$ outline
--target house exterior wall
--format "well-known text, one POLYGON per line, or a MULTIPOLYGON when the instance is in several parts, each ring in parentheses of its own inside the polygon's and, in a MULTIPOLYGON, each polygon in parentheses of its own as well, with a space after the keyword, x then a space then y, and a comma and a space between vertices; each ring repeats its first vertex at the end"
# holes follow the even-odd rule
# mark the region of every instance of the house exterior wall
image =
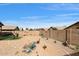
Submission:
POLYGON ((15 29, 2 29, 2 31, 15 31, 15 29))
POLYGON ((0 26, 0 35, 2 31, 2 26, 0 26))
POLYGON ((0 32, 2 30, 2 26, 0 26, 0 32))
POLYGON ((71 26, 65 29, 77 29, 78 26, 79 28, 79 23, 76 24, 71 26))
POLYGON ((70 44, 79 45, 79 23, 77 23, 65 29, 66 31, 67 29, 67 40, 68 44, 70 44))

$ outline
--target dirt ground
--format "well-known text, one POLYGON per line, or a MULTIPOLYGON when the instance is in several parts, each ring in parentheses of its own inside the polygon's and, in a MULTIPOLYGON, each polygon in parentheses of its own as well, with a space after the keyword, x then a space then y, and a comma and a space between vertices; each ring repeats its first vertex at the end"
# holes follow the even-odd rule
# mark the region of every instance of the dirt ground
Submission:
POLYGON ((17 40, 1 40, 0 43, 0 55, 3 56, 38 56, 36 55, 41 56, 56 56, 69 55, 69 54, 75 52, 67 47, 62 46, 61 42, 58 42, 58 40, 55 44, 54 41, 55 40, 51 39, 46 40, 46 38, 42 38, 39 36, 39 32, 37 31, 29 31, 27 35, 22 36, 22 38, 17 40), (24 45, 28 45, 30 43, 34 41, 35 42, 39 40, 40 38, 40 41, 38 45, 37 43, 35 49, 32 50, 32 52, 28 53, 23 52, 24 48, 23 50, 24 45), (45 45, 48 47, 45 49, 43 49, 44 44, 45 45))

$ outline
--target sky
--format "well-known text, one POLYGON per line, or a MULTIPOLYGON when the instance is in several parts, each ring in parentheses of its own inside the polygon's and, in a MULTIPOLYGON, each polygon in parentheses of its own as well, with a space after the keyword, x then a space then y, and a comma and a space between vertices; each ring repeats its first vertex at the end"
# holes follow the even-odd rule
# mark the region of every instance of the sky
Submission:
POLYGON ((54 27, 59 26, 57 27, 63 26, 67 26, 76 22, 79 21, 79 4, 77 3, 15 3, 17 4, 13 3, 15 4, 7 3, 1 3, 0 6, 0 22, 1 22, 5 25, 12 25, 21 27, 26 28, 39 28, 43 27, 47 28, 52 26, 54 27))

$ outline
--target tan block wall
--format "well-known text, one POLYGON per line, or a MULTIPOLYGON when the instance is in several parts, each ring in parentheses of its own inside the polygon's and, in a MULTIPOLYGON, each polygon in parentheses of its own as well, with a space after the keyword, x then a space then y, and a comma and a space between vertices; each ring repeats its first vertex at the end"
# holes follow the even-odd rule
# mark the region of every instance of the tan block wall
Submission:
POLYGON ((72 44, 79 45, 79 30, 77 29, 70 29, 72 30, 68 29, 70 30, 55 30, 49 31, 49 29, 46 33, 45 31, 43 32, 42 32, 44 36, 44 37, 49 38, 60 41, 64 42, 67 41, 69 43, 67 44, 72 44))
POLYGON ((70 33, 70 44, 72 44, 79 45, 79 30, 75 29, 77 30, 71 30, 70 33))
POLYGON ((64 38, 65 40, 65 31, 63 30, 64 31, 58 30, 49 30, 47 31, 41 31, 41 33, 45 36, 43 37, 54 39, 63 41, 64 38))
MULTIPOLYGON (((51 31, 47 31, 49 32, 48 35, 49 33, 49 38, 58 40, 64 42, 66 39, 66 34, 65 30, 53 30, 51 31)), ((47 36, 46 35, 46 37, 47 37, 47 36)))
POLYGON ((57 30, 57 40, 64 42, 66 41, 66 31, 64 30, 57 30))
POLYGON ((70 30, 67 30, 67 38, 66 36, 67 40, 67 43, 70 44, 70 30))

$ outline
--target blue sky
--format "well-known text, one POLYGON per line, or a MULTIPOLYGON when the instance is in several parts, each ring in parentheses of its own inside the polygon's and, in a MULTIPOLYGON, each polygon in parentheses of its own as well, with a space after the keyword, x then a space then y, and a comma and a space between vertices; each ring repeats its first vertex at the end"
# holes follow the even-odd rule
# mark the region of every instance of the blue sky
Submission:
POLYGON ((79 4, 75 3, 76 4, 73 4, 69 3, 71 4, 65 3, 39 3, 41 4, 37 3, 30 3, 22 4, 24 3, 19 4, 21 3, 17 4, 12 4, 8 3, 10 4, 0 4, 0 21, 4 23, 6 25, 13 25, 26 28, 28 27, 29 28, 36 28, 43 27, 58 26, 64 26, 69 25, 75 22, 79 21, 79 4))

